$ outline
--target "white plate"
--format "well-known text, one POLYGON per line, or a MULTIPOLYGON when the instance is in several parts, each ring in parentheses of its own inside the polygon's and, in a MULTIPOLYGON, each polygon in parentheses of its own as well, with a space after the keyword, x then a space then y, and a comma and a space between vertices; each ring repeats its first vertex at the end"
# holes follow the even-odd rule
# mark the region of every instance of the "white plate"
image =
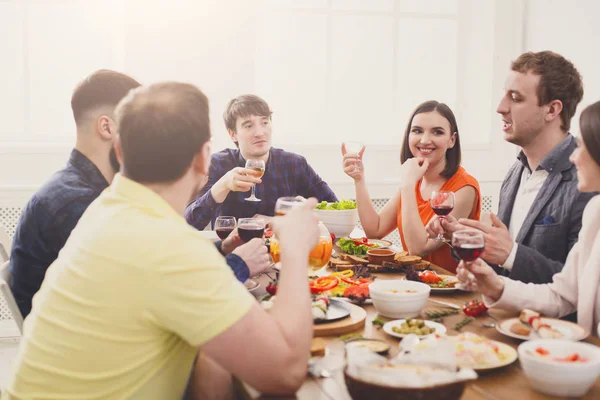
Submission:
POLYGON ((498 347, 498 352, 502 355, 503 359, 495 363, 490 364, 466 365, 459 364, 460 367, 464 367, 471 368, 476 371, 481 371, 490 370, 503 367, 513 363, 518 358, 518 354, 516 350, 510 346, 506 344, 496 341, 490 341, 498 347))
MULTIPOLYGON (((579 325, 571 322, 558 319, 542 317, 540 320, 542 324, 547 324, 552 328, 562 333, 564 337, 560 339, 576 341, 585 339, 589 334, 589 332, 579 325)), ((523 340, 529 340, 540 339, 539 335, 534 331, 532 329, 529 336, 519 335, 510 331, 510 327, 515 323, 520 323, 518 318, 509 318, 511 319, 506 319, 497 324, 496 329, 501 333, 507 336, 523 340)))
POLYGON ((350 315, 351 309, 349 305, 344 302, 334 298, 330 298, 330 303, 326 315, 325 319, 314 320, 314 323, 317 324, 327 323, 339 320, 345 318, 350 315))
POLYGON ((354 301, 354 300, 344 297, 336 297, 336 299, 338 299, 349 302, 353 304, 360 305, 358 306, 365 305, 369 305, 373 304, 373 302, 371 298, 367 299, 363 302, 354 301))
POLYGON ((248 291, 252 293, 253 292, 257 290, 261 286, 260 283, 255 281, 251 279, 248 279, 244 284, 248 291))
MULTIPOLYGON (((397 333, 392 330, 393 327, 399 327, 407 320, 402 319, 400 320, 396 320, 388 322, 383 325, 383 331, 390 335, 399 338, 403 338, 409 334, 401 334, 397 333)), ((425 325, 432 328, 436 328, 434 333, 427 335, 418 335, 419 338, 425 338, 429 336, 437 334, 438 335, 444 334, 447 330, 445 326, 439 323, 433 322, 434 321, 425 320, 425 325)))
MULTIPOLYGON (((444 293, 453 292, 457 290, 459 290, 460 289, 456 287, 444 288, 437 288, 429 286, 431 287, 431 292, 434 293, 444 293)), ((450 275, 437 275, 444 279, 448 281, 457 283, 459 279, 454 276, 450 275)))

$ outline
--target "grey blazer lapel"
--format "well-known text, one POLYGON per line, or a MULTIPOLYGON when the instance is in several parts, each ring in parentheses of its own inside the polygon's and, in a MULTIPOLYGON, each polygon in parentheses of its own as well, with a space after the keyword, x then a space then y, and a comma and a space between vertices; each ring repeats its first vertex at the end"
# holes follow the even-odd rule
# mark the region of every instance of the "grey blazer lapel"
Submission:
POLYGON ((501 189, 499 197, 499 207, 497 217, 508 227, 509 225, 515 200, 520 184, 522 174, 524 167, 521 162, 517 162, 510 170, 501 189))
POLYGON ((531 228, 541 211, 548 201, 552 198, 555 191, 558 186, 563 179, 563 174, 559 171, 549 174, 540 191, 536 197, 529 211, 517 236, 515 240, 518 243, 522 243, 525 237, 531 228))

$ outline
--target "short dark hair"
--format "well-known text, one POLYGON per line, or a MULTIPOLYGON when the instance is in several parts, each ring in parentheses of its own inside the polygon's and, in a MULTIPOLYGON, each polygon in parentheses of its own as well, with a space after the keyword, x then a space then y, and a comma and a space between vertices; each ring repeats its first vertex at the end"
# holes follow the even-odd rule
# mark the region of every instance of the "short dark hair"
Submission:
POLYGON ((83 121, 87 112, 99 107, 110 107, 115 108, 120 101, 127 95, 130 90, 142 86, 139 82, 127 75, 119 72, 105 69, 101 69, 91 74, 78 84, 72 95, 71 102, 71 106, 76 125, 80 126, 83 121))
POLYGON ((401 165, 407 160, 414 157, 410 150, 409 141, 409 137, 413 120, 417 114, 436 111, 446 119, 450 125, 450 135, 456 133, 456 138, 454 146, 446 150, 446 166, 440 175, 448 179, 456 173, 461 163, 461 154, 460 137, 456 119, 451 109, 445 104, 434 100, 430 100, 419 105, 412 114, 409 120, 406 128, 401 151, 401 165))
POLYGON ((252 115, 267 117, 271 118, 272 112, 267 102, 258 96, 251 94, 245 94, 232 99, 228 104, 224 112, 223 116, 226 128, 236 133, 236 122, 238 117, 248 117, 252 115))
POLYGON ((164 82, 133 90, 117 107, 117 121, 121 144, 124 174, 132 180, 142 183, 165 183, 172 182, 182 177, 189 168, 195 155, 201 151, 202 147, 210 138, 209 102, 205 94, 190 83, 164 82))
POLYGON ((600 164, 600 101, 599 101, 587 107, 583 111, 580 117, 580 125, 581 137, 588 151, 599 166, 600 164))
POLYGON ((571 120, 575 114, 577 106, 582 99, 584 92, 581 74, 579 72, 571 62, 560 55, 551 51, 543 51, 539 52, 528 52, 520 55, 511 65, 511 69, 517 72, 524 73, 531 72, 541 77, 537 89, 538 105, 544 105, 549 103, 554 100, 561 100, 563 107, 561 114, 561 129, 566 133, 570 128, 570 124, 571 120))

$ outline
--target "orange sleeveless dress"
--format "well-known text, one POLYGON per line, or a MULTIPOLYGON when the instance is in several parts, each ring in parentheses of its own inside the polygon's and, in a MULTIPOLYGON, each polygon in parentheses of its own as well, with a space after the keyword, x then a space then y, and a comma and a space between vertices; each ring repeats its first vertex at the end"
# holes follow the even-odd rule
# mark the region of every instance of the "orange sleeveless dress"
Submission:
MULTIPOLYGON (((455 192, 466 186, 472 186, 476 191, 476 196, 474 204, 469 217, 471 219, 479 220, 481 208, 481 199, 480 188, 477 180, 466 172, 463 167, 459 167, 456 173, 441 186, 440 190, 455 192)), ((449 246, 444 245, 424 258, 426 260, 451 272, 455 273, 458 263, 451 255, 449 246)), ((428 200, 423 199, 420 192, 421 179, 415 186, 415 191, 419 213, 424 226, 432 219, 435 214, 428 200)), ((398 211, 397 224, 403 248, 407 248, 404 237, 402 227, 401 200, 398 205, 398 211)))

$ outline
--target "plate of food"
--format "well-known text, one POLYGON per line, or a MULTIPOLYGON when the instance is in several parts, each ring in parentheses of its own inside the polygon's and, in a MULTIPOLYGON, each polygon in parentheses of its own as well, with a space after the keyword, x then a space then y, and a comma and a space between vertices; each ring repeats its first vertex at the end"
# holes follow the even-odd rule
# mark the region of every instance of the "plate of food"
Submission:
POLYGON ((455 351, 458 365, 463 368, 471 368, 477 371, 489 370, 504 367, 516 361, 518 357, 517 351, 510 346, 503 343, 491 340, 470 332, 467 332, 450 338, 453 342, 455 346, 455 351))
POLYGON ((390 345, 386 342, 382 340, 377 339, 357 338, 356 339, 352 339, 346 342, 345 347, 346 349, 359 347, 362 348, 366 348, 374 352, 379 354, 384 355, 388 353, 390 349, 390 345))
POLYGON ((322 295, 313 297, 312 307, 313 321, 318 324, 331 322, 343 319, 349 316, 351 312, 350 306, 344 302, 337 299, 322 295))
POLYGON ((542 317, 540 314, 532 310, 524 309, 518 318, 514 318, 506 319, 497 324, 496 329, 501 333, 507 336, 523 340, 544 339, 563 339, 575 341, 582 340, 589 336, 589 332, 581 326, 571 322, 553 318, 542 317))
POLYGON ((438 274, 432 270, 426 270, 417 273, 421 281, 431 287, 431 292, 437 293, 452 292, 458 289, 456 286, 459 280, 455 276, 438 274))
POLYGON ((336 240, 336 244, 342 252, 347 254, 359 256, 366 256, 368 250, 373 249, 387 249, 392 245, 392 241, 381 239, 370 239, 365 237, 359 238, 355 238, 343 237, 336 240))
POLYGON ((443 335, 446 331, 446 327, 442 324, 427 320, 408 318, 388 322, 383 325, 383 331, 393 337, 402 338, 410 334, 414 334, 421 338, 425 338, 431 335, 443 335))
POLYGON ((367 304, 371 302, 370 295, 369 286, 373 281, 371 278, 357 277, 362 275, 354 273, 355 269, 348 270, 336 272, 326 275, 315 277, 308 281, 310 289, 313 294, 323 294, 333 298, 347 300, 355 304, 367 304))

